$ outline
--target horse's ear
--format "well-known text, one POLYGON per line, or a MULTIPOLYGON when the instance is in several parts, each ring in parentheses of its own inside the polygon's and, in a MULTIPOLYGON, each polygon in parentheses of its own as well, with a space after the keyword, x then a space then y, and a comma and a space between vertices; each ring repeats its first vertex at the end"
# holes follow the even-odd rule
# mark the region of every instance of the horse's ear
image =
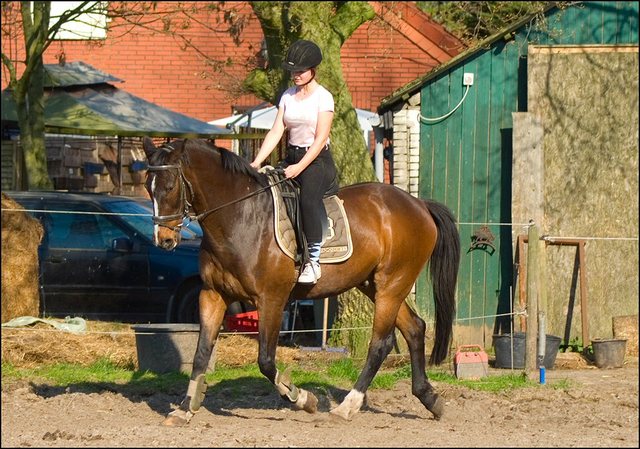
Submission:
POLYGON ((188 139, 184 139, 181 141, 176 139, 172 144, 172 149, 167 159, 167 162, 171 161, 172 163, 176 163, 181 160, 185 151, 187 145, 188 139))
POLYGON ((150 158, 152 154, 156 151, 156 148, 151 138, 147 136, 146 135, 143 139, 143 148, 146 155, 148 159, 150 158))

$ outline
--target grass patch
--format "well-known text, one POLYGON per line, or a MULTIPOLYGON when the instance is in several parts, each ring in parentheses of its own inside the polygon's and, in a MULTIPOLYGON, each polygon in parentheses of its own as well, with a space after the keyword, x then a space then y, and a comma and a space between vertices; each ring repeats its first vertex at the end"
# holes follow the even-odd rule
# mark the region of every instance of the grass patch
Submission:
MULTIPOLYGON (((112 386, 118 386, 132 393, 141 394, 152 394, 159 391, 181 394, 189 380, 189 375, 182 373, 171 373, 161 374, 124 368, 115 364, 107 359, 101 359, 88 366, 82 366, 66 363, 55 364, 32 369, 18 368, 7 362, 2 362, 2 383, 20 380, 40 382, 59 387, 76 386, 94 390, 112 386)), ((292 378, 297 385, 309 389, 328 389, 334 387, 350 389, 358 378, 361 367, 351 359, 345 358, 323 363, 319 362, 303 369, 292 366, 292 378)), ((240 367, 218 364, 214 372, 206 374, 207 385, 218 385, 227 395, 246 395, 247 387, 254 389, 254 394, 268 394, 273 388, 259 370, 256 363, 240 367)), ((491 376, 478 380, 459 380, 454 375, 439 371, 428 372, 429 380, 455 385, 461 385, 475 390, 498 393, 537 385, 537 383, 527 379, 524 373, 491 376)), ((401 380, 411 378, 410 363, 397 368, 379 371, 372 382, 370 389, 391 389, 401 380)), ((568 388, 568 381, 558 381, 552 388, 568 388)), ((281 373, 287 368, 279 363, 278 368, 281 373)))
POLYGON ((454 375, 440 372, 430 373, 430 379, 440 382, 462 385, 474 390, 496 393, 507 392, 517 389, 529 387, 537 385, 537 383, 528 379, 525 373, 490 376, 477 380, 471 380, 457 379, 454 375))

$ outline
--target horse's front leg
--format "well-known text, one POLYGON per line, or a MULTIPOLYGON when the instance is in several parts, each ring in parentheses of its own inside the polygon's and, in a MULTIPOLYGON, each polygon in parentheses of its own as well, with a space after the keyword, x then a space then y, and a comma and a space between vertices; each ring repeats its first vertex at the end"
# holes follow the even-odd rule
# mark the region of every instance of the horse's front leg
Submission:
POLYGON ((196 351, 194 357, 191 376, 187 392, 178 409, 171 411, 162 424, 169 426, 182 426, 187 424, 200 407, 206 392, 205 374, 220 330, 227 306, 222 298, 216 291, 203 287, 199 297, 200 331, 196 351))
POLYGON ((279 308, 273 307, 268 310, 259 310, 259 347, 258 364, 262 374, 273 383, 282 399, 292 404, 293 408, 304 410, 309 413, 316 413, 318 400, 314 394, 293 384, 290 375, 290 370, 286 370, 282 373, 277 370, 275 359, 279 333, 282 317, 282 312, 279 308))

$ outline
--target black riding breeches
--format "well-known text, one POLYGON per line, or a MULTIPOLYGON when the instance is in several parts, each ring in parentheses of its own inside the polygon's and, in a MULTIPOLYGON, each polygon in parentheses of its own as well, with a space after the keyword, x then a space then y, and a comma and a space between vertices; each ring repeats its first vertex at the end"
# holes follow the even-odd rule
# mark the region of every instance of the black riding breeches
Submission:
MULTIPOLYGON (((302 226, 308 243, 320 243, 322 239, 322 223, 326 218, 326 212, 323 201, 323 197, 335 181, 337 173, 330 150, 327 145, 320 153, 312 163, 301 173, 295 178, 300 186, 300 207, 302 226)), ((305 148, 293 146, 288 147, 286 162, 292 164, 299 162, 306 152, 305 148)))

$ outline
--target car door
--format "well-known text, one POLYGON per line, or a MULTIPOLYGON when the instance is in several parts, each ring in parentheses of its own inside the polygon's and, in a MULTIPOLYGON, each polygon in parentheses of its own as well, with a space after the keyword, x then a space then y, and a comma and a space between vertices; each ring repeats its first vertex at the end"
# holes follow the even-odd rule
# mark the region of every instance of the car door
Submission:
POLYGON ((121 223, 112 216, 105 214, 96 204, 89 202, 50 200, 44 207, 48 211, 46 220, 47 232, 46 246, 41 253, 43 310, 45 315, 64 316, 77 314, 91 319, 131 321, 142 312, 149 299, 149 271, 146 247, 135 240, 121 223))

